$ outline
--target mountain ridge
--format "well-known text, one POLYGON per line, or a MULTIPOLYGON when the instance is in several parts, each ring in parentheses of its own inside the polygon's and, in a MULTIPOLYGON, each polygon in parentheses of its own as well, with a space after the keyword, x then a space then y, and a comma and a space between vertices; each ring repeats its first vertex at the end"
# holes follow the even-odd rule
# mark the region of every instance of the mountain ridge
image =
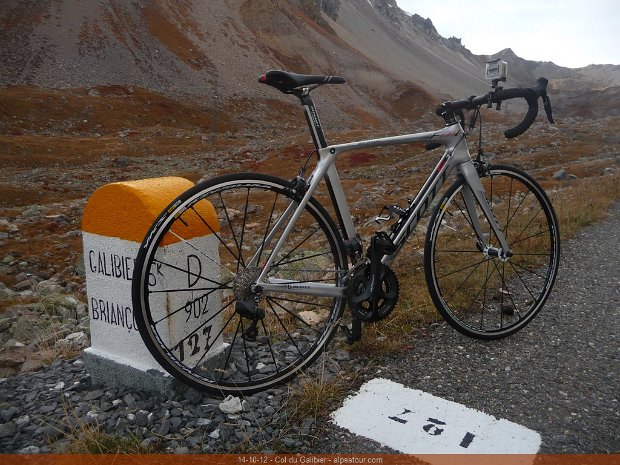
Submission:
POLYGON ((544 75, 550 79, 550 93, 563 111, 594 113, 603 105, 608 114, 619 114, 616 87, 620 86, 620 65, 596 65, 572 69, 545 62, 525 61, 508 48, 490 56, 473 54, 455 37, 445 38, 438 34, 431 19, 404 12, 394 0, 228 0, 217 4, 193 0, 160 0, 126 3, 119 0, 105 0, 96 3, 67 0, 34 3, 24 0, 7 0, 0 16, 0 44, 5 52, 1 57, 0 86, 20 84, 51 88, 91 87, 114 84, 139 86, 169 95, 186 95, 215 103, 236 98, 282 99, 278 94, 257 89, 255 78, 269 69, 286 69, 294 72, 343 75, 348 80, 348 86, 325 90, 325 112, 337 118, 362 107, 369 118, 390 119, 403 117, 416 118, 428 111, 439 100, 486 92, 488 84, 483 78, 484 62, 491 57, 502 57, 509 62, 508 87, 533 85, 537 77, 544 75), (394 111, 403 95, 410 100, 410 111, 394 111), (594 92, 608 97, 596 99, 596 109, 583 96, 594 92))

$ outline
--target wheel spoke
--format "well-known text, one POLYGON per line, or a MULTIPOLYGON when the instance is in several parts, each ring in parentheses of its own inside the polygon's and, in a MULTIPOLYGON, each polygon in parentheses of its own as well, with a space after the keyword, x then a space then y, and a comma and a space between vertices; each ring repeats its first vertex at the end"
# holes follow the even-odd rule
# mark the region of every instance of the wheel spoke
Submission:
MULTIPOLYGON (((232 320, 235 316, 234 312, 228 320, 221 328, 217 335, 212 338, 215 342, 222 334, 227 326, 232 320)), ((209 350, 213 345, 209 346, 207 346, 203 354, 200 358, 196 363, 192 371, 195 374, 196 370, 202 362, 207 354, 209 350)), ((226 367, 226 365, 223 366, 226 367)))
MULTIPOLYGON (((305 259, 311 257, 303 257, 299 259, 286 261, 296 250, 297 250, 308 240, 315 234, 318 228, 313 231, 307 236, 283 257, 272 265, 274 268, 284 263, 286 264, 305 259)), ((316 255, 316 256, 328 254, 326 253, 316 255)))
POLYGON ((201 279, 218 286, 222 286, 222 283, 218 282, 206 277, 199 274, 193 272, 188 269, 185 269, 164 261, 158 259, 154 259, 152 263, 160 264, 184 273, 195 278, 201 279))
MULTIPOLYGON (((478 262, 475 266, 470 272, 465 279, 461 282, 460 286, 456 289, 454 291, 451 296, 446 299, 446 302, 449 302, 452 298, 464 285, 478 268, 485 260, 481 260, 483 261, 478 262)), ((467 267, 462 270, 468 269, 473 267, 471 266, 467 267)))
MULTIPOLYGON (((292 312, 270 297, 267 298, 267 299, 269 303, 273 310, 273 308, 272 303, 279 307, 298 321, 300 322, 308 328, 317 333, 319 333, 319 331, 315 329, 308 323, 296 314, 292 312)), ((275 308, 274 311, 275 313, 275 308)), ((277 317, 277 312, 276 315, 277 317)), ((279 318, 278 319, 281 321, 279 318)))
POLYGON ((275 210, 275 208, 279 194, 276 193, 274 200, 272 204, 271 209, 263 237, 262 241, 260 242, 259 251, 259 255, 255 263, 260 263, 261 258, 264 246, 271 228, 271 224, 275 210))
POLYGON ((250 189, 248 186, 247 190, 246 199, 244 207, 243 218, 243 222, 241 230, 241 236, 238 247, 239 247, 239 260, 237 264, 237 274, 239 271, 240 266, 246 267, 243 257, 243 245, 245 233, 246 224, 248 211, 249 197, 250 193, 250 189))
MULTIPOLYGON (((437 277, 438 281, 452 275, 466 270, 474 267, 476 268, 488 258, 484 257, 478 262, 466 266, 450 272, 443 275, 437 277)), ((474 268, 474 270, 472 272, 476 270, 474 268)))
MULTIPOLYGON (((241 247, 237 239, 235 231, 227 208, 221 192, 218 193, 220 201, 222 205, 222 209, 226 218, 230 233, 235 244, 239 252, 238 261, 242 261, 243 259, 241 252, 241 247)), ((226 244, 224 244, 231 254, 237 258, 234 253, 230 250, 226 244)))
POLYGON ((271 300, 267 299, 269 306, 286 335, 301 357, 301 355, 303 355, 296 342, 291 336, 290 332, 289 332, 274 308, 272 304, 271 300))

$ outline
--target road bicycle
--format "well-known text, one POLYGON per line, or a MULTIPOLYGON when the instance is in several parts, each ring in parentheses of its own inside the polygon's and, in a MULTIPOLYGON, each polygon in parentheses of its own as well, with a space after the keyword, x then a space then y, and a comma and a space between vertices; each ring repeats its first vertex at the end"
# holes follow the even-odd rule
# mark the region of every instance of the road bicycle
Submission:
POLYGON ((173 376, 198 389, 218 394, 248 394, 282 384, 309 367, 341 327, 348 343, 360 340, 363 325, 382 320, 392 312, 399 298, 399 282, 391 266, 428 207, 435 205, 427 230, 424 249, 425 276, 431 298, 441 315, 454 328, 467 336, 483 339, 503 338, 521 329, 535 317, 550 294, 558 268, 560 241, 557 219, 547 194, 531 176, 516 167, 485 162, 481 145, 475 158, 470 157, 466 135, 475 126, 482 106, 522 97, 529 105, 524 121, 504 133, 509 139, 525 132, 537 117, 539 97, 543 99, 549 122, 554 123, 546 90, 547 80, 541 77, 534 88, 503 89, 494 79, 492 90, 484 95, 441 103, 436 112, 447 123, 439 130, 331 145, 327 143, 310 91, 322 86, 345 83, 343 77, 294 74, 286 71, 269 71, 258 81, 299 98, 315 145, 316 164, 309 174, 307 162, 291 180, 255 173, 228 174, 199 183, 175 199, 155 221, 139 249, 133 276, 133 308, 142 338, 155 359, 173 376), (364 242, 356 229, 335 164, 341 153, 400 144, 425 144, 428 150, 442 146, 445 150, 418 193, 403 206, 387 205, 375 220, 388 229, 375 232, 364 242), (335 217, 331 216, 315 195, 324 180, 335 217), (436 204, 432 203, 448 177, 454 173, 457 178, 436 204), (472 110, 470 124, 465 124, 465 110, 472 110), (351 313, 344 316, 347 303, 351 313))

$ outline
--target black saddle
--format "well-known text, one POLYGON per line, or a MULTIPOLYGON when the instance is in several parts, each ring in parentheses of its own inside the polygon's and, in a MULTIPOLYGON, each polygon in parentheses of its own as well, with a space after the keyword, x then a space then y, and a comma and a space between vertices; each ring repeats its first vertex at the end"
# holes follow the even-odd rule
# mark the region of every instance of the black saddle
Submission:
POLYGON ((263 75, 259 78, 259 82, 274 87, 284 93, 290 93, 298 88, 312 85, 335 84, 340 84, 345 83, 345 79, 341 77, 337 76, 311 75, 306 75, 277 70, 272 70, 263 75))

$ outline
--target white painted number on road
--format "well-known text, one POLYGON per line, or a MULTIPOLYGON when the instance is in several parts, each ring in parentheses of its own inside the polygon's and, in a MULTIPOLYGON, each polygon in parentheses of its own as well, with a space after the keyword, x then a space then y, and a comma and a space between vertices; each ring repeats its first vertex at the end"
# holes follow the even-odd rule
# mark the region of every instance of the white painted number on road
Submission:
POLYGON ((402 452, 412 454, 536 454, 540 447, 541 439, 539 434, 522 426, 429 394, 422 391, 407 388, 397 383, 383 379, 374 379, 362 386, 359 393, 347 399, 342 407, 332 414, 333 421, 338 425, 354 433, 374 440, 402 452))
MULTIPOLYGON (((447 425, 447 423, 443 421, 433 418, 428 418, 427 420, 429 423, 421 427, 427 433, 431 435, 435 436, 439 435, 443 433, 444 429, 437 426, 438 425, 447 425)), ((408 414, 413 413, 410 409, 405 409, 400 415, 396 416, 389 416, 388 418, 401 424, 405 424, 409 422, 409 420, 404 419, 404 415, 408 414)), ((473 433, 467 432, 461 441, 459 446, 464 448, 468 448, 475 436, 473 433)))

